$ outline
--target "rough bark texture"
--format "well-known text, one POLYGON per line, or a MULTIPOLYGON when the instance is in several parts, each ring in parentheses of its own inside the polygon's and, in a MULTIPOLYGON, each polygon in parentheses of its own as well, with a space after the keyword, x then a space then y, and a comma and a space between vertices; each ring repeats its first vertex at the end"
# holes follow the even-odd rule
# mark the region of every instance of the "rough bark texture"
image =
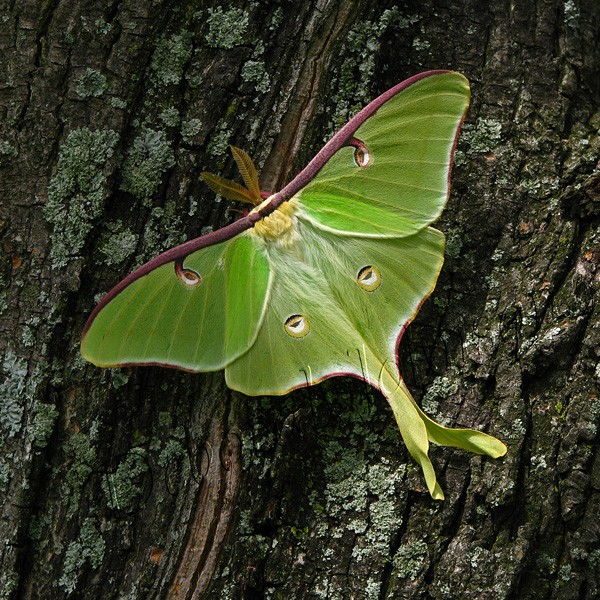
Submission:
POLYGON ((580 598, 597 598, 600 563, 600 459, 598 448, 600 357, 600 181, 599 176, 600 6, 597 0, 491 0, 372 2, 353 0, 262 1, 215 4, 191 0, 39 1, 4 1, 0 19, 0 369, 0 495, 0 598, 580 598), (454 68, 470 77, 474 96, 458 149, 451 200, 439 225, 448 236, 447 259, 437 288, 402 343, 401 362, 409 386, 431 414, 452 424, 484 428, 508 443, 510 453, 498 462, 439 447, 431 451, 448 500, 438 504, 427 497, 420 472, 409 459, 384 400, 356 380, 336 379, 282 398, 246 398, 225 389, 222 374, 192 375, 155 368, 103 371, 84 363, 77 353, 82 325, 98 298, 134 267, 159 251, 236 217, 198 181, 201 169, 234 176, 227 143, 243 147, 263 166, 263 187, 273 189, 310 158, 328 136, 365 102, 407 76, 429 68, 454 68))

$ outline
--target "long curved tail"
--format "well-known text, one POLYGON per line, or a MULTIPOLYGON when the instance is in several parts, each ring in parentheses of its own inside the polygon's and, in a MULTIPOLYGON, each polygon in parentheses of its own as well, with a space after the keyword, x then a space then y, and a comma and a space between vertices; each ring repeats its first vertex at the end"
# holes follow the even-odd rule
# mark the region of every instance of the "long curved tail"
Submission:
POLYGON ((475 453, 487 455, 493 458, 497 458, 506 454, 507 448, 501 441, 492 436, 476 430, 457 428, 447 428, 435 422, 424 413, 415 402, 403 381, 393 373, 385 369, 380 374, 379 387, 386 398, 392 409, 403 439, 411 455, 422 468, 429 492, 433 499, 440 500, 444 499, 443 491, 437 482, 434 469, 428 455, 430 441, 438 445, 458 447, 475 453))

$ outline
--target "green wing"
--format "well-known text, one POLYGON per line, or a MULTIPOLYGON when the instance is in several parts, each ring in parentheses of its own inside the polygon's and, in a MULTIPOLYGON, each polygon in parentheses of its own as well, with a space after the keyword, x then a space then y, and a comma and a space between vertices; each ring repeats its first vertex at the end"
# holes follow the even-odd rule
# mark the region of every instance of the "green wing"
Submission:
POLYGON ((440 214, 448 198, 452 153, 458 132, 469 103, 469 83, 463 76, 457 73, 448 72, 425 77, 402 90, 386 102, 356 130, 354 137, 364 148, 358 144, 343 147, 330 158, 318 173, 296 196, 301 201, 307 217, 334 231, 345 234, 353 233, 375 236, 403 236, 412 234, 433 222, 440 214))
POLYGON ((299 230, 302 242, 291 248, 274 245, 266 247, 274 276, 273 286, 263 325, 254 344, 249 351, 226 368, 226 379, 229 386, 249 395, 270 394, 283 394, 299 386, 316 383, 329 376, 346 373, 362 377, 377 386, 378 373, 384 363, 396 371, 396 346, 399 333, 412 318, 433 288, 443 261, 443 234, 432 228, 427 228, 408 238, 375 239, 360 237, 340 236, 316 228, 308 221, 302 223, 302 213, 298 212, 299 230), (296 338, 286 325, 286 321, 295 316, 303 317, 309 330, 307 335, 296 338), (370 266, 371 278, 363 275, 370 266), (380 284, 374 281, 379 276, 380 284))
POLYGON ((81 345, 83 357, 100 367, 135 364, 157 364, 176 367, 192 371, 204 371, 221 369, 249 348, 257 336, 267 303, 270 280, 270 269, 261 241, 244 233, 230 240, 200 249, 177 261, 167 262, 136 278, 117 293, 110 293, 89 320, 81 345))

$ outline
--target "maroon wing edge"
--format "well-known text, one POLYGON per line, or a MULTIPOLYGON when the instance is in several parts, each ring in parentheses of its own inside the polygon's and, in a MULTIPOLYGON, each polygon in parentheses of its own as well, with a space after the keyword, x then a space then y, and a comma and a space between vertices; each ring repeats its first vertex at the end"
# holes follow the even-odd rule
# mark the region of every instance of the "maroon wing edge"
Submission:
POLYGON ((181 244, 162 253, 138 268, 121 281, 106 294, 94 309, 87 320, 82 333, 84 337, 94 319, 106 304, 133 282, 160 266, 172 261, 180 260, 200 249, 226 241, 254 226, 256 222, 269 215, 280 205, 291 198, 309 182, 313 179, 333 154, 346 145, 358 128, 386 102, 405 89, 426 77, 452 72, 448 70, 430 70, 411 77, 391 88, 372 101, 347 122, 322 148, 308 164, 293 180, 272 196, 271 201, 257 212, 252 212, 227 226, 181 244))

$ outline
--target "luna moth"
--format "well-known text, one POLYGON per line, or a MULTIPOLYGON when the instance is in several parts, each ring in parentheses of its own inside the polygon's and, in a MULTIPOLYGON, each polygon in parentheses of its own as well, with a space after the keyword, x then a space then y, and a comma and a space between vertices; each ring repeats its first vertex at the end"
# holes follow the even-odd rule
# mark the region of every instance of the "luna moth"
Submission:
POLYGON ((230 225, 172 248, 135 270, 108 293, 92 312, 84 328, 80 351, 87 360, 98 366, 161 365, 195 372, 224 370, 227 386, 248 395, 281 395, 341 374, 361 378, 382 392, 390 405, 407 449, 422 469, 429 493, 436 500, 444 497, 428 454, 430 442, 499 458, 507 452, 504 443, 478 430, 444 428, 426 415, 413 399, 399 371, 397 348, 404 331, 434 287, 443 262, 444 235, 429 225, 438 218, 448 199, 450 173, 457 136, 469 103, 469 82, 460 74, 448 71, 429 71, 407 79, 376 98, 343 126, 292 181, 275 193, 261 192, 255 167, 245 152, 232 148, 246 186, 204 173, 207 184, 223 196, 252 204, 251 210, 230 225))

